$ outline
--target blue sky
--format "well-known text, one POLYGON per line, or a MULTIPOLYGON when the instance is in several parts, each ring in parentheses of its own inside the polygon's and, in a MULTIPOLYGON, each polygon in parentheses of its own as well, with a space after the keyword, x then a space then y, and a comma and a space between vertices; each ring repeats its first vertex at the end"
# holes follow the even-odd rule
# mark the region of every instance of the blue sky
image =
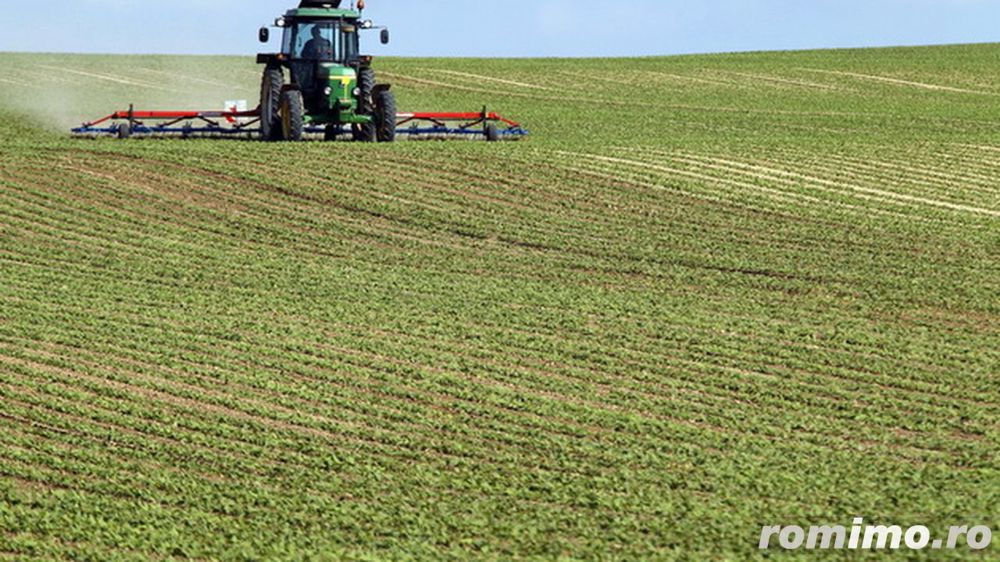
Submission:
MULTIPOLYGON (((393 41, 389 47, 380 47, 374 34, 364 50, 379 55, 424 56, 623 56, 740 51, 981 42, 1000 42, 1000 0, 637 0, 616 2, 607 0, 368 0, 367 16, 392 27, 393 41)), ((14 2, 18 9, 7 6, 0 41, 0 51, 198 54, 249 54, 260 50, 255 31, 298 0, 46 0, 33 2, 14 2)))

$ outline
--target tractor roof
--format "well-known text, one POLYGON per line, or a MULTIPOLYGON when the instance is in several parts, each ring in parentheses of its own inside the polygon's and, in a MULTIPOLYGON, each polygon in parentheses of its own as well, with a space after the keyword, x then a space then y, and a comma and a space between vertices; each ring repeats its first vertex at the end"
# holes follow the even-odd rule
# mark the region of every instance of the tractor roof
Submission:
POLYGON ((308 18, 360 18, 360 12, 349 9, 342 9, 343 0, 301 0, 299 7, 288 11, 285 17, 308 18))
POLYGON ((289 10, 285 16, 286 18, 309 19, 324 19, 328 18, 333 19, 358 19, 361 17, 359 12, 353 10, 337 9, 325 9, 303 8, 289 10))

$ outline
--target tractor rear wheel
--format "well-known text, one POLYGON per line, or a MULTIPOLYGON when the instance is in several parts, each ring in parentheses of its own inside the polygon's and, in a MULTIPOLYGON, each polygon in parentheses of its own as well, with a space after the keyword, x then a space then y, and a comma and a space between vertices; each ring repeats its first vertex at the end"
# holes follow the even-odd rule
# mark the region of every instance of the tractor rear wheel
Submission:
POLYGON ((376 114, 377 138, 378 142, 395 142, 396 136, 397 112, 396 100, 394 94, 388 90, 384 90, 377 93, 376 104, 376 114))
POLYGON ((261 140, 268 141, 282 140, 282 132, 280 112, 282 89, 284 85, 284 75, 281 67, 269 66, 265 69, 262 79, 260 109, 261 113, 260 126, 261 140))
POLYGON ((297 90, 287 90, 282 93, 280 114, 281 120, 283 138, 288 141, 301 141, 303 137, 304 127, 304 100, 301 92, 297 90))

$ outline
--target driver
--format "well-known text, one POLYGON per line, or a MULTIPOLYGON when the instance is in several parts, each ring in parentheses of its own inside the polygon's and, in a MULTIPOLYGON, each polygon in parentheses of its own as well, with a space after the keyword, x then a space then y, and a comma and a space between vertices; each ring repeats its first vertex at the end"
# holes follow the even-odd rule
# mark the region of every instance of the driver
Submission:
POLYGON ((323 31, 322 27, 318 25, 314 25, 312 29, 312 39, 307 42, 302 53, 302 57, 306 59, 326 60, 333 58, 333 46, 331 42, 323 37, 323 31))

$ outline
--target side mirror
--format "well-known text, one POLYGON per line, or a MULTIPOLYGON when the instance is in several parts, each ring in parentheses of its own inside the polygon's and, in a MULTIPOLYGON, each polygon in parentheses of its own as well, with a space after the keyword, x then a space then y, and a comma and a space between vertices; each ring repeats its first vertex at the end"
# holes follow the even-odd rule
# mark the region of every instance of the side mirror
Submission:
POLYGON ((269 41, 270 35, 269 29, 266 27, 262 27, 259 31, 258 38, 261 43, 266 43, 269 41))
POLYGON ((389 44, 390 40, 390 33, 388 29, 384 29, 381 31, 380 38, 381 44, 385 45, 389 44))

